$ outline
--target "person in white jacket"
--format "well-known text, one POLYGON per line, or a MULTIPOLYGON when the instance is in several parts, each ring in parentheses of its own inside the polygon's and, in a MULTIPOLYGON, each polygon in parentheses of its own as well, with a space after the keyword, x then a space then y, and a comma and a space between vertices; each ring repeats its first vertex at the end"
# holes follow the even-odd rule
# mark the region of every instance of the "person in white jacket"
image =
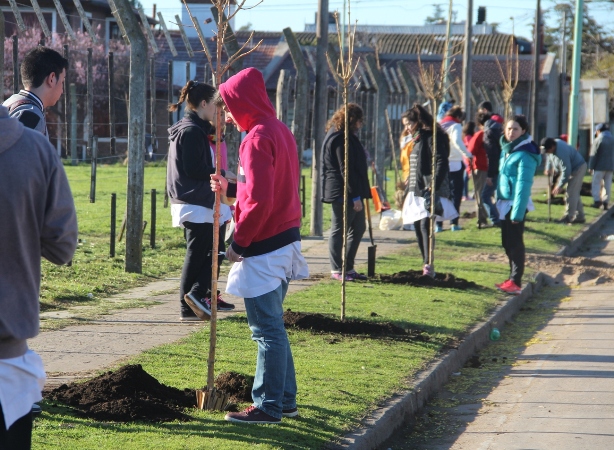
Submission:
MULTIPOLYGON (((461 124, 464 114, 460 106, 452 106, 445 114, 440 124, 447 134, 450 141, 449 170, 449 178, 451 198, 457 211, 460 211, 460 207, 464 188, 464 170, 463 157, 471 161, 473 157, 464 144, 462 136, 462 126, 461 124)), ((458 223, 459 218, 457 217, 451 221, 451 231, 458 231, 462 229, 458 223)), ((436 228, 436 232, 442 231, 443 222, 438 222, 436 228)))

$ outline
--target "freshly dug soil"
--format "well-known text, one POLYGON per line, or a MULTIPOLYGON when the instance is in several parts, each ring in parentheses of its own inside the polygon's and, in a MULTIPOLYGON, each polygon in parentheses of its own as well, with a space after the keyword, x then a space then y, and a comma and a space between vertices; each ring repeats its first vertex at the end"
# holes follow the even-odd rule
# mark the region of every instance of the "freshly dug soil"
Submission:
POLYGON ((215 386, 217 390, 230 394, 229 402, 233 403, 252 402, 251 392, 253 383, 253 377, 247 377, 241 374, 234 372, 225 372, 218 375, 215 380, 215 386))
POLYGON ((411 270, 409 271, 403 271, 390 275, 379 275, 378 277, 380 282, 395 284, 402 284, 414 286, 424 286, 444 288, 453 288, 463 290, 472 289, 478 287, 475 282, 470 281, 460 278, 456 278, 453 274, 445 273, 436 273, 436 276, 433 278, 426 276, 420 271, 411 270))
POLYGON ((350 319, 342 322, 337 318, 316 313, 312 314, 296 312, 289 310, 284 312, 283 317, 286 328, 292 327, 316 332, 335 333, 350 335, 358 335, 403 337, 423 341, 428 341, 428 335, 419 330, 406 330, 398 326, 388 322, 372 322, 355 319, 350 319))
POLYGON ((127 365, 114 372, 108 372, 87 382, 78 384, 63 385, 55 389, 46 395, 47 400, 54 400, 72 406, 86 417, 102 421, 130 422, 134 421, 163 422, 178 420, 190 420, 189 416, 185 415, 182 409, 195 406, 195 391, 189 389, 181 390, 164 385, 143 370, 142 365, 127 365))

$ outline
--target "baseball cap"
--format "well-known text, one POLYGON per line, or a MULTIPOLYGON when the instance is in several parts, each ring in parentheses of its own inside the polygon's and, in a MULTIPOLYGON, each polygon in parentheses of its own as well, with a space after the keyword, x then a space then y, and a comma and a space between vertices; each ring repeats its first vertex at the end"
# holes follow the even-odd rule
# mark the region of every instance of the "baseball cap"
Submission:
POLYGON ((604 123, 600 123, 595 126, 595 132, 598 131, 605 131, 609 129, 608 124, 604 123))

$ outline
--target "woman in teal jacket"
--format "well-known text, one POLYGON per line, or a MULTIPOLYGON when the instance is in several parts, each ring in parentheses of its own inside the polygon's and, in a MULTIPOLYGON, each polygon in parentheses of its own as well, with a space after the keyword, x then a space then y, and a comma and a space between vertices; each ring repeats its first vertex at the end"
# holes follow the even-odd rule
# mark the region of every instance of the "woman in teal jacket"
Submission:
POLYGON ((502 243, 508 257, 510 266, 510 276, 508 280, 495 286, 501 291, 512 294, 519 294, 521 290, 521 282, 524 271, 525 259, 525 247, 523 238, 525 217, 530 200, 535 171, 541 162, 540 151, 528 132, 528 124, 524 115, 517 115, 507 122, 501 141, 502 150, 499 162, 499 174, 497 188, 497 207, 501 217, 502 243))

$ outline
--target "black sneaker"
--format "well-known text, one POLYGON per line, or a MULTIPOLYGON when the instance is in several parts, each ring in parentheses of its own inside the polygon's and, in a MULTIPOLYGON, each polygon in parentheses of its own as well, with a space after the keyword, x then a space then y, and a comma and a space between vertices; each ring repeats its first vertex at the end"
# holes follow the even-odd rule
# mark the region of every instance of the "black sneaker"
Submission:
POLYGON ((295 408, 285 409, 283 409, 282 412, 283 417, 288 417, 292 418, 297 417, 299 416, 299 412, 297 407, 293 407, 295 408))
POLYGON ((263 411, 254 406, 250 406, 245 410, 241 412, 231 412, 226 414, 225 419, 227 421, 235 423, 258 424, 277 424, 281 423, 281 419, 274 418, 263 411))
POLYGON ((575 218, 569 223, 576 224, 582 224, 586 223, 586 219, 584 218, 575 218))
POLYGON ((183 305, 180 312, 180 320, 181 322, 185 322, 200 321, 200 318, 187 306, 183 307, 183 305))
POLYGON ((42 409, 40 405, 36 403, 35 402, 32 406, 31 412, 34 417, 38 416, 42 413, 42 409))
POLYGON ((560 219, 555 221, 557 223, 567 224, 571 223, 571 221, 568 216, 564 216, 560 219))
MULTIPOLYGON (((227 302, 223 300, 221 296, 219 291, 218 290, 217 305, 217 310, 220 311, 231 311, 235 309, 235 305, 227 302)), ((211 302, 210 298, 205 298, 205 300, 209 305, 209 309, 211 308, 210 303, 211 302)), ((210 291, 208 293, 210 296, 210 291)))
POLYGON ((206 321, 210 320, 211 314, 210 304, 206 301, 209 299, 202 298, 198 298, 194 293, 185 294, 184 299, 188 305, 197 317, 202 320, 206 321))

